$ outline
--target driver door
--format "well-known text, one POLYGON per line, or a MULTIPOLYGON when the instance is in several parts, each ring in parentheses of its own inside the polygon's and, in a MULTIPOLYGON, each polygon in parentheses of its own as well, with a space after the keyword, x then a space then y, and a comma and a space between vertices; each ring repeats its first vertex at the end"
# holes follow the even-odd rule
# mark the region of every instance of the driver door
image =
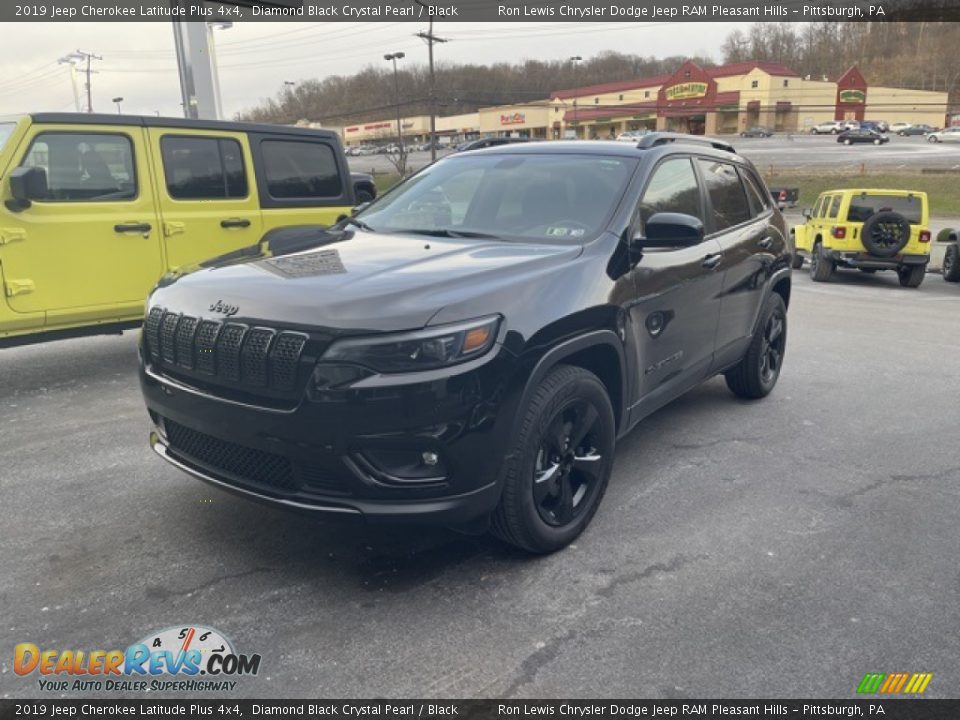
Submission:
MULTIPOLYGON (((22 141, 17 165, 43 168, 47 174, 48 194, 20 211, 0 206, 0 226, 17 240, 0 247, 6 298, 10 310, 25 314, 45 313, 45 326, 54 327, 101 319, 121 319, 141 313, 145 297, 163 270, 158 224, 142 128, 105 125, 36 125, 22 141)), ((7 183, 4 200, 10 197, 7 183)))

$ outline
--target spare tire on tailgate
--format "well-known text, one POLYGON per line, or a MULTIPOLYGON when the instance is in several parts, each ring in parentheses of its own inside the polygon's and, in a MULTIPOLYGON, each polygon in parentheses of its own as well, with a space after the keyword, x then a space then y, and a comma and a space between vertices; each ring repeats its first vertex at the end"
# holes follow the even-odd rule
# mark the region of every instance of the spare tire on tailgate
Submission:
POLYGON ((894 256, 905 247, 910 237, 910 224, 902 214, 888 211, 874 214, 864 222, 861 232, 861 240, 863 245, 869 253, 875 256, 885 258, 894 256))

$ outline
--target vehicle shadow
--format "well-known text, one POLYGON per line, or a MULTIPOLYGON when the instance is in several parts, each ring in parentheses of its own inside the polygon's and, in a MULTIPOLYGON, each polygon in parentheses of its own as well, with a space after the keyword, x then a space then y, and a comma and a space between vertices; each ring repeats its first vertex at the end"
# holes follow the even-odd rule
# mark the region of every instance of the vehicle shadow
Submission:
POLYGON ((856 287, 900 287, 897 274, 893 271, 878 271, 874 273, 868 273, 853 269, 841 269, 834 272, 827 283, 813 283, 808 272, 809 268, 806 264, 802 271, 794 271, 795 276, 802 274, 808 277, 798 278, 801 282, 817 285, 836 285, 856 287))

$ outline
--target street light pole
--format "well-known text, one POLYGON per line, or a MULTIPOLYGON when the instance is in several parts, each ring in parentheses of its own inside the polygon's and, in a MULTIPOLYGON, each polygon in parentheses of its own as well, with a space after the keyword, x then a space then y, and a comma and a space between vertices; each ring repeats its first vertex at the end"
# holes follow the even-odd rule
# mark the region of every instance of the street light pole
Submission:
MULTIPOLYGON (((575 136, 576 140, 579 134, 577 97, 575 93, 573 100, 573 109, 574 115, 573 120, 575 136)), ((578 63, 582 61, 582 56, 571 56, 570 59, 574 72, 575 86, 577 78, 576 70, 578 63)), ((576 87, 574 91, 576 94, 576 87)))
POLYGON ((395 89, 396 111, 396 116, 399 150, 402 159, 405 155, 405 151, 402 133, 401 116, 401 108, 397 60, 405 58, 405 53, 401 52, 396 52, 383 55, 388 62, 392 61, 393 67, 395 89))
POLYGON ((124 99, 122 96, 112 98, 112 102, 116 103, 118 115, 122 114, 121 109, 121 104, 124 99))

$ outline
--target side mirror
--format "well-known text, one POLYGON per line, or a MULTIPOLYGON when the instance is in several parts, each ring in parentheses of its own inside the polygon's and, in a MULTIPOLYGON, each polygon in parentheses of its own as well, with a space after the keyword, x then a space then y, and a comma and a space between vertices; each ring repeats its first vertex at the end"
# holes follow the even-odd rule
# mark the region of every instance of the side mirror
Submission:
POLYGON ((12 210, 22 210, 30 207, 32 200, 47 198, 48 188, 46 172, 42 167, 18 167, 10 173, 10 187, 13 200, 7 205, 12 210))
POLYGON ((703 222, 699 219, 689 215, 680 213, 664 213, 653 214, 645 223, 645 235, 633 237, 633 245, 638 248, 678 248, 694 246, 702 242, 704 238, 704 229, 703 222))
POLYGON ((802 216, 807 219, 811 219, 812 215, 812 211, 808 208, 807 208, 802 211, 802 216))

